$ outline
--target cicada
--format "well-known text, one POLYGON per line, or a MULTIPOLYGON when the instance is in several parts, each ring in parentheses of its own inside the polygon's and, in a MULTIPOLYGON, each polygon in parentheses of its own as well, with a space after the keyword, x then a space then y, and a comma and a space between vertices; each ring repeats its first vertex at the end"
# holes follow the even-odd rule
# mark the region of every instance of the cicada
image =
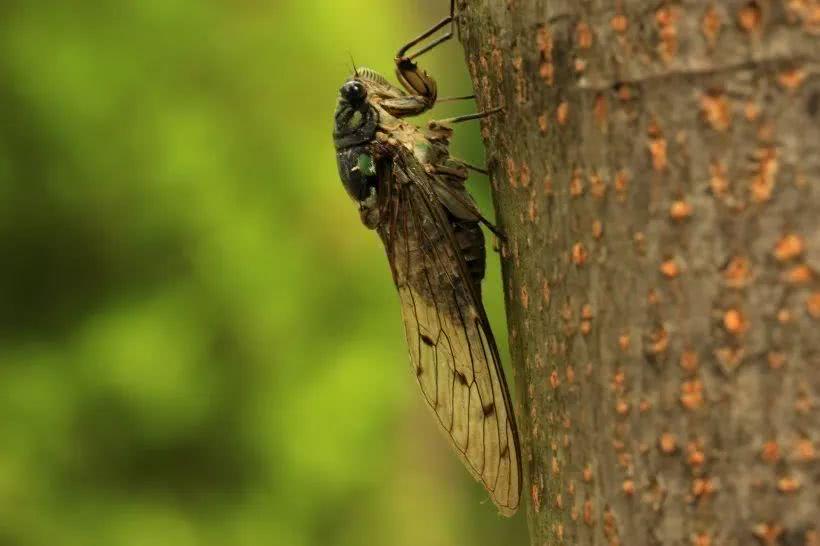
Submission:
POLYGON ((353 67, 353 73, 340 88, 333 133, 340 177, 349 195, 356 201, 363 225, 377 232, 384 245, 399 296, 413 372, 426 402, 469 472, 482 483, 501 513, 509 517, 518 509, 522 478, 520 448, 512 400, 482 300, 481 284, 485 271, 486 251, 481 224, 498 233, 482 214, 464 186, 470 169, 481 170, 451 157, 448 150, 452 124, 489 115, 500 109, 432 122, 423 128, 404 120, 433 108, 437 101, 437 82, 416 64, 415 58, 453 37, 455 19, 452 1, 450 15, 400 49, 395 59, 399 88, 371 69, 353 67))

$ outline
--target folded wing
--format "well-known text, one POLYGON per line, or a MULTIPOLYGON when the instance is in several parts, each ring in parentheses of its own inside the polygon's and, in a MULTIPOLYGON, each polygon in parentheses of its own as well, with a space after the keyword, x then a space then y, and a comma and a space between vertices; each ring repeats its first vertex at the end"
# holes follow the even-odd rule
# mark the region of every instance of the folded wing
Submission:
POLYGON ((385 183, 390 184, 390 201, 386 207, 387 219, 378 230, 387 249, 400 298, 411 362, 424 398, 459 455, 473 476, 482 482, 502 514, 510 516, 518 509, 521 485, 520 453, 513 408, 494 339, 480 297, 480 292, 470 276, 454 235, 447 210, 437 195, 431 177, 410 154, 399 151, 393 157, 385 183))

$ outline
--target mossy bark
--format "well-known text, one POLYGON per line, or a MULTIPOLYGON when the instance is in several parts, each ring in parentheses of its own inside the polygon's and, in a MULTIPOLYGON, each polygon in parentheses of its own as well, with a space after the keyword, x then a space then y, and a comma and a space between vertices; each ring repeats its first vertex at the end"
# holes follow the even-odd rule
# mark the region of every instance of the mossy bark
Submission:
POLYGON ((533 544, 817 545, 820 519, 820 277, 820 6, 809 0, 686 2, 542 0, 473 0, 459 6, 459 30, 481 109, 504 105, 504 114, 487 120, 483 130, 491 166, 498 222, 508 237, 501 250, 526 478, 525 491, 533 544))

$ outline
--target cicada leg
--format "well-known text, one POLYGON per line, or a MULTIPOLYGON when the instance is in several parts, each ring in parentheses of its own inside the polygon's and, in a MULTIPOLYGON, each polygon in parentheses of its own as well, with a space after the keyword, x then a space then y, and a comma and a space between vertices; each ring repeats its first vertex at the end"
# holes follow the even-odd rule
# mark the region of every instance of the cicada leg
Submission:
POLYGON ((502 231, 485 217, 484 217, 474 201, 465 190, 464 184, 468 176, 468 170, 475 170, 487 174, 486 170, 469 164, 461 160, 449 157, 445 162, 431 165, 431 171, 438 175, 443 184, 433 185, 439 198, 453 215, 464 220, 477 221, 483 224, 495 235, 502 240, 506 240, 502 231))
POLYGON ((430 121, 429 124, 430 128, 434 128, 462 122, 484 118, 503 111, 503 106, 499 106, 485 111, 459 116, 437 120, 430 121))
POLYGON ((453 37, 453 32, 455 0, 450 1, 450 14, 426 31, 403 46, 397 53, 395 60, 397 77, 402 86, 406 89, 410 96, 387 100, 382 103, 392 114, 398 117, 417 115, 433 107, 437 99, 437 87, 435 79, 422 69, 417 66, 414 59, 453 37), (408 54, 409 50, 430 37, 440 30, 450 25, 448 31, 414 53, 408 54))

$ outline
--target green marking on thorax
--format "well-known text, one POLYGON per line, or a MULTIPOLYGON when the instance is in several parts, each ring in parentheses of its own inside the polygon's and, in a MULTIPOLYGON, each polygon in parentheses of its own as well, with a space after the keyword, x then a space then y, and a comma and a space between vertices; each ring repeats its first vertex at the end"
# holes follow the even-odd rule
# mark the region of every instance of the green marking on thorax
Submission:
POLYGON ((372 158, 369 154, 360 154, 357 160, 357 164, 360 172, 365 175, 375 175, 376 173, 375 165, 372 158))

